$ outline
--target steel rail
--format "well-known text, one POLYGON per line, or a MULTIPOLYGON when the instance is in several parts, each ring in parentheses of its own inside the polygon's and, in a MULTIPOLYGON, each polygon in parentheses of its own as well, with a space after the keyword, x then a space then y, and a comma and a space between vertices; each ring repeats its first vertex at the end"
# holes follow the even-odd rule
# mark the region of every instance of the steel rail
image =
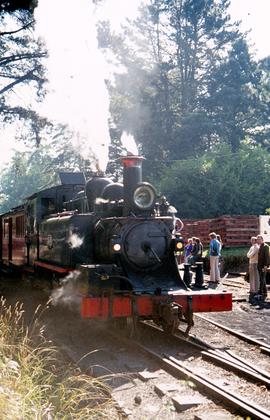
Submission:
POLYGON ((269 388, 270 388, 270 380, 263 376, 253 371, 247 367, 245 367, 227 359, 218 354, 215 354, 210 352, 202 351, 201 353, 203 357, 204 358, 209 359, 220 365, 222 366, 220 367, 226 366, 230 368, 232 370, 238 373, 240 373, 239 372, 245 376, 254 380, 255 381, 259 382, 269 388))
POLYGON ((235 282, 223 281, 225 282, 221 282, 222 286, 228 286, 238 288, 243 288, 244 284, 235 282))
MULTIPOLYGON (((201 389, 204 394, 209 394, 221 400, 227 406, 238 410, 238 412, 251 417, 252 418, 262 420, 269 420, 270 416, 270 411, 263 408, 252 402, 247 400, 236 394, 225 390, 220 386, 214 383, 208 378, 198 374, 186 366, 179 360, 167 354, 160 355, 137 341, 132 339, 117 335, 117 339, 120 340, 133 350, 136 349, 141 351, 155 360, 163 366, 169 372, 178 378, 188 380, 193 382, 197 385, 198 389, 201 389)), ((109 335, 116 337, 116 335, 111 331, 109 331, 109 335)))
POLYGON ((208 378, 204 377, 200 374, 195 373, 194 371, 187 367, 177 359, 171 356, 165 354, 163 360, 164 363, 168 364, 169 361, 171 366, 177 373, 177 370, 188 379, 193 381, 199 388, 205 388, 212 394, 220 398, 224 401, 237 408, 244 414, 254 416, 254 418, 261 419, 265 420, 270 418, 270 411, 263 408, 254 403, 247 400, 236 394, 229 391, 225 391, 222 387, 212 382, 208 378))
MULTIPOLYGON (((258 367, 256 367, 247 362, 246 360, 239 356, 229 350, 225 350, 225 352, 235 359, 240 361, 242 363, 249 368, 250 368, 254 371, 267 378, 270 379, 270 372, 265 370, 258 367)), ((270 355, 270 352, 269 353, 270 355)))
POLYGON ((225 351, 213 350, 209 350, 208 353, 213 354, 218 357, 222 358, 227 361, 232 362, 236 365, 237 365, 246 369, 253 373, 257 373, 250 364, 243 362, 239 361, 238 359, 234 357, 229 355, 225 349, 225 351))
MULTIPOLYGON (((207 343, 202 341, 196 337, 193 336, 183 337, 173 334, 172 337, 184 343, 198 348, 201 352, 203 358, 210 359, 212 362, 224 367, 228 367, 232 370, 256 382, 258 382, 266 386, 266 387, 270 387, 270 373, 266 372, 261 369, 254 367, 245 360, 236 355, 232 354, 227 350, 222 350, 215 348, 207 343)), ((142 323, 144 328, 148 328, 164 334, 162 330, 158 327, 154 325, 146 323, 142 323)))
POLYGON ((261 346, 260 349, 261 352, 269 356, 270 356, 270 348, 263 346, 261 346))
POLYGON ((270 350, 270 345, 267 344, 262 341, 258 340, 240 332, 236 330, 232 329, 213 320, 207 318, 201 315, 195 314, 195 316, 210 323, 227 332, 245 341, 255 345, 263 347, 270 350))
MULTIPOLYGON (((177 340, 179 340, 182 344, 183 342, 189 344, 190 344, 196 347, 200 350, 206 350, 211 349, 215 350, 216 348, 210 344, 207 343, 202 340, 191 334, 186 335, 182 330, 178 329, 175 334, 169 335, 166 336, 168 337, 172 337, 177 340)), ((140 326, 156 331, 160 333, 165 334, 162 328, 157 326, 158 325, 151 324, 146 321, 140 321, 140 326)))

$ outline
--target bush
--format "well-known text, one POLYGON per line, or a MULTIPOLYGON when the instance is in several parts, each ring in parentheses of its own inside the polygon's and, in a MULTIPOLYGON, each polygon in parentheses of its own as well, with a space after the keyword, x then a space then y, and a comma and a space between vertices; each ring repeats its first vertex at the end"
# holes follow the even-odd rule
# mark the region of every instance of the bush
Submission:
POLYGON ((247 271, 248 267, 248 259, 246 256, 238 255, 227 255, 229 256, 222 257, 222 272, 226 273, 227 272, 234 272, 232 271, 238 272, 247 271))
MULTIPOLYGON (((221 274, 225 274, 228 272, 244 272, 248 270, 248 259, 246 255, 249 248, 245 247, 241 247, 237 248, 222 248, 221 265, 221 274)), ((204 271, 208 273, 210 269, 209 254, 209 250, 206 249, 204 255, 205 255, 204 260, 204 271)))
POLYGON ((23 419, 83 419, 118 418, 110 396, 110 390, 105 384, 98 380, 82 373, 79 368, 64 360, 60 353, 44 338, 43 331, 35 317, 30 329, 24 325, 24 311, 22 305, 18 303, 14 307, 6 306, 5 299, 0 299, 0 375, 1 379, 0 394, 0 408, 1 418, 16 420, 23 419))

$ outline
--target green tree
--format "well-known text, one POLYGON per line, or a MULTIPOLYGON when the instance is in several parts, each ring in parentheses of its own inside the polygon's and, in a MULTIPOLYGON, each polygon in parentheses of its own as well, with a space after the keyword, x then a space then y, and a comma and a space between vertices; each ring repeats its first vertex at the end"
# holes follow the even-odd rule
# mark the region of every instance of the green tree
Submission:
POLYGON ((42 189, 55 185, 59 183, 58 173, 61 171, 88 171, 90 166, 89 162, 83 160, 82 158, 72 145, 65 132, 57 131, 50 142, 43 142, 39 147, 35 147, 33 151, 20 152, 16 152, 11 160, 10 164, 2 171, 0 178, 0 213, 7 211, 11 208, 16 206, 23 202, 24 198, 42 189))
POLYGON ((139 19, 125 28, 124 36, 115 38, 110 36, 108 26, 104 25, 100 35, 103 45, 112 48, 120 62, 127 69, 126 73, 117 75, 115 86, 111 88, 112 101, 111 108, 117 126, 133 133, 141 145, 144 154, 152 159, 161 160, 165 158, 186 157, 202 152, 206 147, 206 142, 213 130, 211 120, 207 114, 203 101, 209 81, 209 75, 226 57, 231 47, 241 36, 236 27, 229 24, 228 8, 229 0, 152 0, 149 6, 144 8, 139 19))
POLYGON ((226 214, 264 214, 265 209, 269 207, 270 199, 269 183, 270 169, 270 156, 259 146, 253 146, 249 144, 242 144, 237 153, 233 153, 228 145, 219 146, 199 158, 176 161, 163 174, 163 178, 158 187, 161 192, 167 192, 167 198, 177 209, 180 217, 197 219, 215 217, 226 214))
POLYGON ((269 111, 269 97, 263 97, 262 92, 262 85, 263 81, 262 72, 257 64, 250 56, 246 42, 242 39, 235 41, 229 53, 227 59, 222 63, 213 71, 209 75, 208 79, 207 92, 201 102, 206 111, 208 118, 212 120, 212 129, 211 136, 213 140, 216 137, 224 139, 227 143, 231 145, 233 151, 237 151, 241 142, 248 136, 256 142, 256 126, 266 125, 269 120, 269 115, 263 119, 263 110, 268 102, 267 108, 269 111))
POLYGON ((270 82, 269 63, 266 59, 257 63, 250 53, 245 34, 240 33, 238 24, 230 23, 228 11, 230 1, 224 0, 152 0, 149 6, 142 8, 140 18, 134 22, 128 22, 122 35, 111 34, 108 23, 102 23, 99 34, 100 46, 105 50, 113 51, 117 60, 125 70, 115 75, 115 84, 109 85, 111 96, 111 108, 114 136, 116 143, 124 129, 134 135, 143 154, 147 159, 144 167, 147 178, 160 179, 166 168, 170 168, 170 161, 176 159, 186 159, 199 156, 221 144, 227 143, 235 153, 248 138, 253 145, 260 144, 269 149, 270 82))
POLYGON ((40 143, 40 130, 46 125, 47 121, 39 116, 32 108, 30 103, 27 104, 27 98, 32 96, 32 101, 41 99, 43 92, 44 70, 41 64, 41 59, 46 53, 43 47, 34 37, 34 22, 32 14, 28 11, 21 9, 12 13, 8 13, 4 8, 0 13, 0 127, 15 121, 22 121, 24 125, 28 125, 29 132, 35 135, 36 143, 40 143))
POLYGON ((259 87, 258 92, 260 98, 259 119, 257 123, 257 126, 253 129, 252 134, 255 141, 260 144, 269 151, 270 149, 270 56, 269 56, 259 61, 258 66, 259 70, 261 73, 261 82, 259 87))
POLYGON ((0 209, 1 213, 7 211, 11 208, 16 206, 22 203, 24 198, 32 194, 46 185, 50 183, 51 174, 45 171, 40 164, 40 156, 37 156, 37 152, 30 160, 26 153, 21 153, 17 152, 12 159, 9 167, 2 172, 1 181, 1 205, 0 209))
POLYGON ((9 12, 13 12, 19 9, 30 10, 31 10, 36 6, 37 0, 1 0, 1 7, 2 11, 9 12))

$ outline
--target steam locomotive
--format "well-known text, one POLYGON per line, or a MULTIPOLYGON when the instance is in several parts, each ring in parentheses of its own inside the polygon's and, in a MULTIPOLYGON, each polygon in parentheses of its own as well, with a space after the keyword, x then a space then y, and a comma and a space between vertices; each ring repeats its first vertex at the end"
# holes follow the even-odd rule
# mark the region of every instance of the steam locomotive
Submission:
POLYGON ((61 184, 36 193, 26 199, 25 203, 0 216, 0 255, 2 268, 16 268, 40 276, 45 274, 51 278, 65 277, 68 273, 76 271, 84 288, 80 288, 82 318, 128 320, 151 319, 166 331, 172 334, 182 321, 187 324, 186 333, 193 326, 193 312, 227 311, 232 309, 232 297, 230 293, 204 290, 194 292, 188 288, 180 275, 175 253, 183 248, 183 240, 175 231, 175 215, 170 212, 170 204, 164 199, 158 200, 154 187, 149 183, 142 181, 142 156, 127 156, 122 158, 123 170, 123 184, 113 182, 103 176, 95 176, 86 182, 83 173, 60 173, 61 184))

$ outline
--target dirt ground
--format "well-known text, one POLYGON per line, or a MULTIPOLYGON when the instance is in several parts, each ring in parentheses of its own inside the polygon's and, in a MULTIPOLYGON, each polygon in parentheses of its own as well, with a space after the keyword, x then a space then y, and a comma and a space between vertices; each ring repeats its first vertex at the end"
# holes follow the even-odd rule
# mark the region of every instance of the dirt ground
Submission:
MULTIPOLYGON (((63 352, 84 370, 90 374, 101 377, 112 386, 112 394, 123 411, 123 415, 131 419, 161 419, 165 420, 182 419, 217 418, 231 419, 236 417, 221 406, 218 401, 214 401, 199 393, 192 383, 188 381, 179 381, 170 376, 153 361, 123 345, 108 334, 107 323, 95 323, 81 319, 78 300, 73 300, 71 290, 64 294, 60 290, 53 291, 53 301, 48 303, 51 298, 51 291, 40 289, 39 285, 33 286, 30 281, 23 281, 16 279, 1 279, 0 286, 2 295, 9 304, 15 304, 18 300, 24 304, 26 322, 31 323, 37 306, 41 305, 38 316, 41 324, 44 324, 47 337, 63 352), (182 412, 177 411, 173 398, 179 396, 185 398, 199 400, 199 404, 182 412)), ((195 319, 196 324, 191 332, 198 337, 218 346, 228 346, 241 356, 250 358, 264 368, 268 368, 269 359, 251 346, 239 342, 238 338, 232 337, 213 326, 199 319, 195 319)), ((269 324, 270 309, 253 307, 243 300, 247 297, 249 285, 240 277, 227 278, 217 287, 221 290, 232 290, 234 298, 238 299, 234 304, 233 314, 238 318, 243 314, 247 315, 247 325, 255 319, 269 324)), ((154 345, 172 350, 189 365, 202 371, 210 368, 198 355, 190 355, 184 347, 173 349, 173 345, 165 342, 154 345)), ((245 381, 241 381, 235 385, 245 393, 258 394, 255 402, 265 404, 266 400, 270 401, 268 390, 254 387, 249 389, 245 381)), ((212 369, 212 375, 217 377, 221 374, 218 369, 212 369)), ((222 316, 232 316, 228 314, 218 314, 216 318, 222 321, 222 316)), ((154 337, 146 337, 145 340, 154 343, 154 337)), ((205 276, 206 285, 209 279, 205 276)), ((210 316, 215 317, 215 313, 210 316)))

